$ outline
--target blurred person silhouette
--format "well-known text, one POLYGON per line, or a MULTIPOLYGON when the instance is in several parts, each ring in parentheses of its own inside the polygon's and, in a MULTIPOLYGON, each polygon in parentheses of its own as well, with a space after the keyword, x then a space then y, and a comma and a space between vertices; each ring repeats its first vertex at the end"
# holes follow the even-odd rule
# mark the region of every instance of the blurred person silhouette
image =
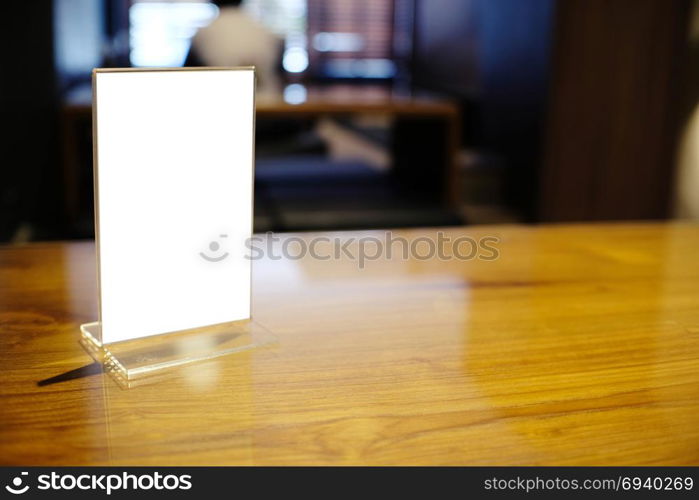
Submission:
POLYGON ((192 40, 192 44, 185 66, 248 66, 252 65, 256 66, 257 89, 258 95, 279 95, 281 85, 278 70, 280 66, 282 47, 282 40, 267 28, 255 20, 241 8, 242 0, 218 0, 213 2, 219 9, 219 15, 212 23, 198 31, 192 40))
MULTIPOLYGON (((185 66, 241 66, 254 65, 256 69, 257 86, 256 90, 257 98, 268 97, 275 101, 282 97, 282 64, 283 40, 250 16, 241 6, 244 0, 222 0, 212 2, 219 7, 219 15, 212 23, 198 31, 192 40, 190 51, 185 62, 185 66)), ((262 174, 266 169, 263 159, 309 154, 323 154, 327 152, 327 146, 323 140, 315 131, 315 123, 313 119, 276 117, 272 119, 258 119, 255 124, 256 170, 256 199, 264 202, 268 188, 266 177, 262 174)), ((271 171, 276 170, 272 164, 271 171)))

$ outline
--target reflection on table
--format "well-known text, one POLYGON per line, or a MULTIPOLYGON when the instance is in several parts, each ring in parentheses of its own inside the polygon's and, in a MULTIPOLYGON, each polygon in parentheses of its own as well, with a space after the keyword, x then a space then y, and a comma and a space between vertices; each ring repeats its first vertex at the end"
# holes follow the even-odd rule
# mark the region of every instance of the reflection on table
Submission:
POLYGON ((286 244, 289 255, 276 261, 271 255, 254 262, 253 315, 277 336, 279 344, 174 370, 167 379, 125 390, 93 368, 78 344, 78 325, 96 318, 94 247, 91 243, 48 244, 0 248, 0 360, 5 368, 0 423, 3 463, 44 464, 349 464, 686 465, 699 463, 699 306, 698 226, 687 224, 613 224, 572 226, 451 228, 441 236, 451 238, 498 238, 496 260, 453 258, 469 249, 448 244, 442 257, 426 258, 430 241, 439 240, 437 229, 392 232, 416 247, 405 260, 398 245, 390 257, 384 253, 359 265, 360 238, 387 238, 383 231, 284 235, 271 246, 278 256, 286 244), (319 238, 315 253, 332 258, 296 257, 298 248, 319 238), (348 244, 350 255, 333 256, 335 241, 348 244))

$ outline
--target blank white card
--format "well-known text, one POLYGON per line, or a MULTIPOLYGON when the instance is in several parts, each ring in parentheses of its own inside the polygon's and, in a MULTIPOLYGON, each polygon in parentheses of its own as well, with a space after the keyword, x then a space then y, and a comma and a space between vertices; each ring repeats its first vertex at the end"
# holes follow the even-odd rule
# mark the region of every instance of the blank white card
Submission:
POLYGON ((100 313, 102 343, 108 343, 250 318, 251 263, 246 257, 246 242, 252 231, 254 73, 252 69, 204 69, 194 70, 96 70, 94 76, 95 93, 96 195, 100 313))

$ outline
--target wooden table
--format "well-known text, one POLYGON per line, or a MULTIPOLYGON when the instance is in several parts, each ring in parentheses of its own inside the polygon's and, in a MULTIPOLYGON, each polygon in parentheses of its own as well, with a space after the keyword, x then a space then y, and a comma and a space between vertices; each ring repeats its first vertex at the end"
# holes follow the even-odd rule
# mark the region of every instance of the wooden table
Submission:
MULTIPOLYGON (((254 262, 254 313, 257 320, 276 332, 278 345, 174 370, 167 379, 126 390, 98 371, 78 345, 78 324, 96 319, 94 248, 91 243, 40 244, 0 249, 0 360, 4 369, 0 393, 0 461, 4 464, 538 464, 550 465, 699 464, 699 226, 687 224, 613 224, 568 226, 455 228, 445 232, 451 236, 498 236, 498 260, 402 260, 399 251, 391 258, 368 262, 363 271, 347 257, 337 260, 263 260, 254 262)), ((436 236, 436 229, 395 232, 409 238, 436 236)), ((343 237, 382 236, 382 232, 326 234, 343 237)))
MULTIPOLYGON (((349 115, 380 115, 395 118, 393 129, 395 138, 390 146, 393 163, 404 182, 417 186, 422 193, 435 191, 444 207, 452 211, 458 211, 460 201, 457 156, 461 131, 459 107, 455 101, 430 95, 408 93, 377 85, 347 85, 303 86, 296 83, 296 88, 304 93, 303 101, 289 101, 288 95, 257 95, 256 100, 257 121, 296 118, 342 117, 349 115), (425 147, 426 144, 439 144, 438 148, 425 147)), ((80 200, 86 193, 80 193, 81 168, 91 164, 90 158, 80 158, 80 130, 89 130, 92 114, 90 88, 82 88, 68 97, 62 110, 61 121, 66 212, 69 221, 74 222, 78 217, 80 200)))

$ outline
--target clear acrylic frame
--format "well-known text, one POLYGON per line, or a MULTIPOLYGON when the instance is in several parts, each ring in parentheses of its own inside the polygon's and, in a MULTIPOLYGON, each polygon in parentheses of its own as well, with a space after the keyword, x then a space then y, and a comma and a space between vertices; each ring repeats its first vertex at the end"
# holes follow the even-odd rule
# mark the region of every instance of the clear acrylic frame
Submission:
MULTIPOLYGON (((276 342, 276 337, 265 327, 252 319, 231 322, 142 337, 106 344, 102 342, 101 326, 100 321, 80 325, 80 344, 93 359, 102 364, 104 369, 123 388, 129 388, 144 382, 162 378, 169 369, 236 353, 276 342)), ((95 75, 100 72, 158 72, 255 70, 253 67, 202 67, 200 68, 114 68, 93 70, 93 137, 97 138, 97 109, 95 97, 96 82, 95 75)), ((95 139, 93 143, 93 164, 95 183, 95 228, 97 244, 98 279, 99 284, 100 241, 99 206, 99 192, 97 184, 98 165, 95 139)), ((101 291, 98 284, 99 302, 99 315, 101 318, 101 291)), ((254 160, 250 167, 254 173, 254 160)), ((254 120, 253 122, 253 147, 254 145, 254 120)))
POLYGON ((273 344, 277 338, 265 327, 252 319, 140 338, 106 345, 102 343, 99 322, 86 323, 80 326, 81 334, 80 344, 93 359, 103 365, 105 371, 123 388, 133 387, 146 380, 152 381, 165 374, 165 370, 273 344))

